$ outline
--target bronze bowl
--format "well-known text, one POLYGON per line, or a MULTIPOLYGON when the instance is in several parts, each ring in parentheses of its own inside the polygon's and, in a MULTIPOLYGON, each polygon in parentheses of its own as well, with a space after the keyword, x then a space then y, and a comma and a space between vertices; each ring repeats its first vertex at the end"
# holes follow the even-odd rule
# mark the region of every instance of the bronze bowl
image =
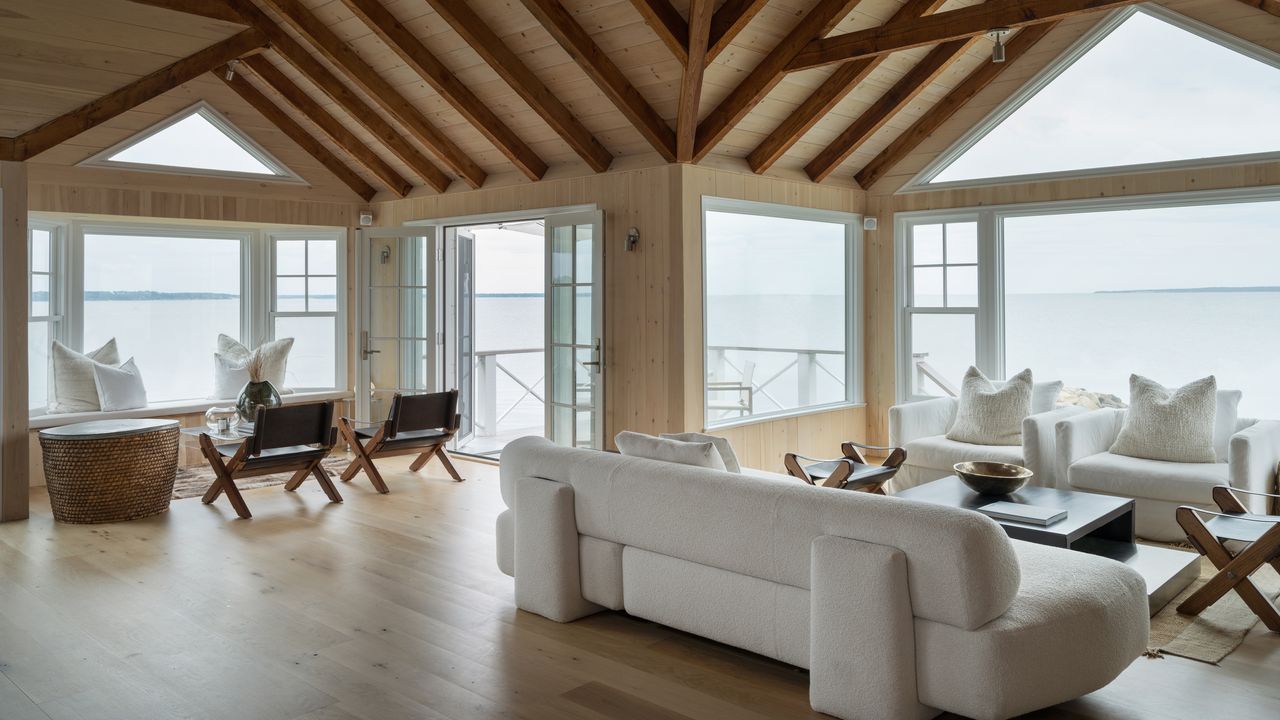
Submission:
POLYGON ((957 463, 952 467, 964 484, 978 494, 988 496, 1002 496, 1011 494, 1022 488, 1033 476, 1033 472, 1027 468, 1016 465, 998 462, 979 461, 957 463))

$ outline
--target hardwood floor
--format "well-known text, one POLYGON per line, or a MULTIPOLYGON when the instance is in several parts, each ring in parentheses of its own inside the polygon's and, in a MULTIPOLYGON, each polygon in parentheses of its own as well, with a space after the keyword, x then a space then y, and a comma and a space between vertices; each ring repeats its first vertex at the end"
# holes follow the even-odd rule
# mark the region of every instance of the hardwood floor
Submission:
MULTIPOLYGON (((701 720, 823 717, 807 706, 807 675, 800 670, 620 614, 609 613, 562 625, 514 609, 511 581, 494 567, 493 519, 500 510, 496 467, 460 462, 467 483, 454 484, 434 461, 418 476, 407 471, 407 458, 380 462, 393 494, 377 495, 362 477, 341 487, 346 503, 331 506, 314 482, 292 495, 274 487, 245 492, 255 518, 240 521, 225 502, 206 507, 196 499, 176 501, 167 515, 124 525, 72 526, 53 524, 44 494, 37 492, 32 520, 0 525, 0 720, 196 718, 250 720, 362 720, 508 718, 701 720)), ((1176 658, 1140 659, 1114 684, 1081 700, 1033 715, 1038 718, 1168 718, 1249 720, 1280 717, 1280 636, 1255 629, 1243 647, 1216 667, 1176 658)))

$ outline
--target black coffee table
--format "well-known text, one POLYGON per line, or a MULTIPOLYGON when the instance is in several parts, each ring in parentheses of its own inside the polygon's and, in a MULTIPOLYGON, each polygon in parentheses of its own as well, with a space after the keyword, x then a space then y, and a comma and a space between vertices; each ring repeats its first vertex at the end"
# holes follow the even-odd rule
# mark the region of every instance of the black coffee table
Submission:
POLYGON ((1047 526, 993 518, 1011 538, 1104 556, 1125 563, 1140 573, 1146 582, 1152 615, 1199 576, 1199 554, 1166 547, 1136 544, 1134 532, 1134 503, 1132 499, 1083 492, 1028 486, 1010 496, 1000 497, 983 496, 971 491, 957 476, 950 476, 894 494, 901 498, 974 510, 991 503, 1002 501, 1062 509, 1068 512, 1067 517, 1047 526))

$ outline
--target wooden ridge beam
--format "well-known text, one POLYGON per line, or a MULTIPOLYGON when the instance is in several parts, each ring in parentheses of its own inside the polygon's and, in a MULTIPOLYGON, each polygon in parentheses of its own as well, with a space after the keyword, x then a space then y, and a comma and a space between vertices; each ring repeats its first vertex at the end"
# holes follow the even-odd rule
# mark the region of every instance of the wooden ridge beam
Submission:
POLYGON ((12 155, 19 160, 26 160, 199 76, 261 47, 267 42, 263 33, 254 28, 250 28, 145 76, 27 132, 13 139, 12 155))
POLYGON ((715 8, 713 0, 691 0, 688 26, 689 32, 688 39, 689 57, 683 73, 679 96, 677 120, 677 162, 690 162, 693 158, 697 129, 699 108, 712 20, 715 8))
POLYGON ((484 170, 452 141, 441 132, 406 98, 305 6, 297 0, 262 0, 263 4, 277 11, 281 18, 306 39, 378 105, 397 119, 410 134, 473 188, 482 187, 486 177, 484 170))
POLYGON ((1016 28, 1139 3, 1144 0, 991 0, 986 3, 932 15, 923 18, 899 22, 813 41, 796 56, 787 69, 793 71, 891 53, 903 50, 986 34, 990 29, 1000 27, 1016 28))
POLYGON ((1006 45, 1006 61, 1002 63, 983 63, 924 114, 915 123, 896 138, 854 177, 861 188, 868 189, 935 132, 962 107, 1012 65, 1055 27, 1061 21, 1050 21, 1026 27, 1016 33, 1006 45))
POLYGON ((209 0, 130 0, 136 3, 233 23, 244 25, 246 23, 243 18, 224 2, 216 2, 209 0))
POLYGON ((594 42, 589 35, 557 0, 520 0, 528 10, 606 95, 636 129, 667 162, 675 162, 675 133, 662 117, 649 104, 608 57, 594 42))
POLYGON ((721 53, 766 5, 769 0, 726 0, 713 17, 709 45, 706 58, 708 66, 721 53))
POLYGON ((632 4, 641 15, 646 23, 658 36, 682 64, 687 64, 689 57, 689 24, 671 4, 670 0, 631 0, 632 4))
POLYGON ((1240 2, 1278 17, 1280 17, 1280 0, 1238 0, 1240 2))
POLYGON ((358 174, 350 168, 285 112, 246 80, 241 73, 233 76, 229 81, 220 69, 215 74, 282 132, 336 176, 363 200, 368 201, 378 192, 358 174))
POLYGON ((820 0, 817 4, 718 106, 702 121, 697 133, 694 161, 700 161, 782 80, 789 64, 812 40, 829 32, 858 4, 859 0, 820 0))
POLYGON ((569 110, 474 11, 466 0, 427 0, 430 4, 492 69, 556 132, 596 172, 607 171, 614 157, 569 110))
POLYGON ((16 160, 14 153, 14 139, 9 137, 0 137, 0 161, 7 161, 16 160))
MULTIPOLYGON (((753 172, 764 173, 875 70, 887 56, 876 56, 843 64, 816 89, 772 132, 767 135, 747 156, 747 162, 753 172)), ((890 17, 886 24, 919 17, 936 11, 946 0, 910 0, 890 17)))
POLYGON ((977 36, 939 44, 887 91, 811 161, 805 166, 805 171, 814 182, 821 182, 829 176, 876 132, 913 100, 945 70, 964 56, 965 52, 977 41, 977 36))
POLYGON ((296 40, 279 26, 250 0, 224 0, 253 26, 265 33, 273 50, 301 72, 308 80, 340 106, 348 115, 361 124, 425 182, 438 192, 444 192, 451 183, 450 177, 428 159, 409 142, 402 133, 342 82, 296 40))
POLYGON ((373 31, 412 69, 435 89, 438 94, 531 180, 541 179, 548 169, 546 163, 502 120, 423 45, 421 41, 398 21, 393 14, 382 5, 380 0, 343 0, 344 4, 373 31))
POLYGON ((368 147, 334 116, 328 112, 265 57, 255 56, 242 61, 242 67, 246 67, 266 86, 270 88, 286 102, 313 123, 337 145, 393 193, 404 198, 414 186, 368 147))

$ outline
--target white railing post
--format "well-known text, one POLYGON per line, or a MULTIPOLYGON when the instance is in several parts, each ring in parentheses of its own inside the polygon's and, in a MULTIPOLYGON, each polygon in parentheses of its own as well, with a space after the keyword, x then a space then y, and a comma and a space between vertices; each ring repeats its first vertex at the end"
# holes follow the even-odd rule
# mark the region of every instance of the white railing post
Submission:
POLYGON ((924 352, 912 353, 912 364, 914 379, 914 385, 912 391, 913 396, 923 394, 923 390, 927 377, 923 363, 930 353, 924 352))
POLYGON ((797 352, 797 401, 799 407, 806 407, 815 403, 817 395, 817 378, 818 370, 816 353, 811 351, 797 352))
POLYGON ((724 380, 725 358, 725 352, 724 348, 718 347, 709 347, 707 354, 707 364, 706 373, 709 380, 724 380))
POLYGON ((479 396, 476 406, 477 414, 477 435, 484 437, 492 437, 497 435, 497 359, 495 355, 484 354, 476 356, 477 368, 477 388, 479 396))

